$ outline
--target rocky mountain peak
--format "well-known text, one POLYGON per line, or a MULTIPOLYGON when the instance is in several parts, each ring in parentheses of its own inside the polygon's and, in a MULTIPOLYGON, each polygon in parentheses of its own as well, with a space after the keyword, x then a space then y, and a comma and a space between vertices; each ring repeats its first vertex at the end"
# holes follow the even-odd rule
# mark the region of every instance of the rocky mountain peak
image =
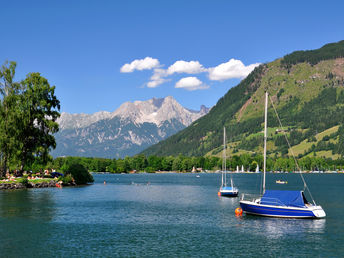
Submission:
POLYGON ((164 98, 155 98, 145 101, 127 102, 123 104, 115 111, 110 115, 113 117, 117 116, 123 119, 129 119, 137 124, 141 124, 145 122, 153 123, 159 126, 165 121, 171 121, 172 119, 176 119, 184 125, 187 126, 204 114, 204 110, 199 112, 191 112, 187 109, 183 107, 171 96, 168 96, 164 98))
POLYGON ((86 156, 109 157, 123 157, 127 155, 133 155, 141 151, 145 148, 166 138, 184 128, 203 115, 209 110, 204 106, 198 111, 189 110, 180 105, 172 96, 163 98, 154 98, 144 101, 124 102, 118 109, 111 113, 110 112, 102 111, 92 114, 73 114, 63 113, 58 120, 60 127, 60 131, 56 134, 57 147, 51 154, 55 156, 86 156))

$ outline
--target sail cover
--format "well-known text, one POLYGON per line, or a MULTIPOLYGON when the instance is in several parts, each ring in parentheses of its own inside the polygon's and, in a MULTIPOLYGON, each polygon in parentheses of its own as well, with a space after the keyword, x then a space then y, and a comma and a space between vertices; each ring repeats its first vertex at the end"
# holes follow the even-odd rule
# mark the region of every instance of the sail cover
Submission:
POLYGON ((301 207, 305 207, 305 199, 302 191, 292 191, 272 190, 266 190, 262 198, 261 199, 261 204, 278 206, 284 206, 301 207))

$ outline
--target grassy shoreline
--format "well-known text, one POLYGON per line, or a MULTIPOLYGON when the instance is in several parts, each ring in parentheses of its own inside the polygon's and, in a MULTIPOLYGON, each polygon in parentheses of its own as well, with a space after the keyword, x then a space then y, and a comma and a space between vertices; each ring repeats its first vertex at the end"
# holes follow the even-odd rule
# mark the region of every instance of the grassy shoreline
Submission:
POLYGON ((12 178, 10 179, 0 180, 0 189, 3 190, 25 189, 30 188, 38 188, 53 187, 57 187, 58 183, 57 179, 51 178, 44 178, 32 179, 28 180, 27 178, 12 178))

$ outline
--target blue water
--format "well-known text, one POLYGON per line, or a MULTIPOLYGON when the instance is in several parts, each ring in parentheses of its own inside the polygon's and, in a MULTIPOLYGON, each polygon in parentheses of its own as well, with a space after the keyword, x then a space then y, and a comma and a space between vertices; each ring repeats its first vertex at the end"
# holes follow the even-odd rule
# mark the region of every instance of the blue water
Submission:
MULTIPOLYGON (((228 257, 237 256, 307 257, 312 256, 343 257, 344 251, 344 174, 316 174, 304 175, 317 203, 323 207, 327 214, 326 219, 320 220, 288 219, 279 219, 250 216, 236 217, 233 212, 239 205, 239 198, 218 197, 217 193, 221 178, 221 174, 201 174, 198 179, 195 174, 123 174, 117 175, 97 174, 93 185, 78 187, 32 189, 0 192, 0 257, 161 257, 228 257)), ((268 174, 268 189, 285 189, 302 184, 297 174, 268 174), (278 185, 274 183, 276 179, 287 180, 289 185, 278 185)), ((234 174, 234 181, 241 192, 255 192, 260 186, 259 174, 234 174)))

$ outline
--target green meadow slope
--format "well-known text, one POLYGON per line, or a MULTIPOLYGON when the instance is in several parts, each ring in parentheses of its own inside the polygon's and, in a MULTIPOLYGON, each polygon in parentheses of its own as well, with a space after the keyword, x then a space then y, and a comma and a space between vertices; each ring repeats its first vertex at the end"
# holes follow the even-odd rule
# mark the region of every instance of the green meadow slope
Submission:
POLYGON ((268 115, 269 127, 269 155, 281 156, 290 154, 286 144, 284 133, 288 137, 296 155, 300 157, 320 154, 327 157, 336 158, 344 155, 344 98, 344 41, 328 44, 317 50, 303 51, 297 51, 286 56, 269 63, 260 65, 239 84, 228 91, 226 95, 222 97, 207 115, 201 118, 182 131, 161 142, 146 149, 143 153, 147 155, 175 155, 182 154, 191 156, 208 155, 217 155, 221 149, 223 125, 227 127, 228 144, 232 154, 251 153, 260 153, 263 139, 262 133, 263 125, 264 93, 267 89, 283 124, 283 131, 279 128, 277 120, 270 102, 268 115))

